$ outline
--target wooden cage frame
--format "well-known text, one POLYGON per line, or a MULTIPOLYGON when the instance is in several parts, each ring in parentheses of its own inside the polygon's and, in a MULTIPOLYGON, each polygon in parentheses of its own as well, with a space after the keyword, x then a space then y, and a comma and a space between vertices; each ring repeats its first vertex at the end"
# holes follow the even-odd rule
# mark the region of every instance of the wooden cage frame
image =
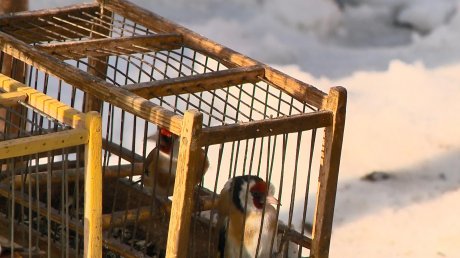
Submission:
MULTIPOLYGON (((194 185, 190 179, 194 177, 198 151, 202 147, 214 144, 321 128, 325 128, 315 215, 312 239, 302 236, 297 238, 297 242, 311 250, 311 258, 328 258, 345 119, 347 93, 343 87, 333 87, 327 94, 310 85, 293 78, 279 71, 221 45, 153 13, 124 0, 97 0, 96 3, 42 11, 25 12, 0 17, 0 49, 5 53, 44 72, 57 77, 88 94, 86 100, 85 111, 98 110, 99 101, 105 101, 170 131, 180 137, 180 148, 175 185, 174 199, 172 203, 166 257, 186 257, 186 248, 180 248, 188 243, 189 231, 193 202, 194 185), (202 113, 190 109, 182 116, 150 102, 148 98, 222 88, 231 85, 263 81, 268 82, 299 101, 315 107, 319 111, 303 114, 258 121, 202 128, 202 113), (94 72, 86 72, 62 61, 56 56, 89 57, 89 62, 105 56, 94 50, 103 45, 122 46, 132 44, 165 50, 178 44, 193 49, 220 62, 228 67, 228 70, 116 87, 102 79, 94 72), (94 37, 80 41, 60 42, 33 46, 14 37, 28 31, 17 31, 13 32, 1 31, 2 26, 14 23, 15 21, 80 10, 99 9, 119 14, 159 34, 135 37, 105 38, 94 37)), ((65 135, 73 134, 86 135, 77 143, 88 143, 88 139, 93 139, 92 134, 88 137, 88 129, 97 127, 95 116, 91 112, 84 116, 92 117, 91 122, 77 123, 73 117, 78 117, 82 121, 83 115, 74 111, 63 113, 54 106, 42 108, 44 112, 75 125, 75 129, 65 135)), ((1 102, 19 98, 23 101, 26 96, 21 91, 4 89, 8 92, 0 96, 1 102)), ((19 142, 15 140, 7 143, 0 143, 0 156, 5 155, 5 147, 19 142)), ((86 257, 101 257, 96 253, 92 254, 89 250, 86 257)), ((31 95, 24 91, 27 96, 26 100, 31 102, 31 95)), ((10 80, 0 76, 2 84, 10 80)), ((94 161, 99 159, 93 149, 94 161)), ((24 152, 17 151, 14 155, 24 155, 24 152)), ((95 165, 87 171, 101 168, 95 165)), ((36 108, 43 102, 37 102, 36 108)))
MULTIPOLYGON (((21 101, 61 122, 72 127, 72 129, 58 132, 3 141, 0 142, 0 158, 6 159, 81 145, 85 144, 85 168, 84 172, 85 184, 84 236, 84 257, 102 257, 102 228, 100 223, 102 215, 102 174, 101 157, 102 149, 101 116, 96 112, 92 111, 85 114, 78 111, 42 93, 19 82, 7 76, 0 74, 0 87, 5 93, 0 94, 0 104, 8 107, 16 105, 21 101)), ((46 215, 46 211, 41 211, 42 208, 31 206, 30 208, 46 215)), ((27 206, 27 202, 22 203, 27 206)))

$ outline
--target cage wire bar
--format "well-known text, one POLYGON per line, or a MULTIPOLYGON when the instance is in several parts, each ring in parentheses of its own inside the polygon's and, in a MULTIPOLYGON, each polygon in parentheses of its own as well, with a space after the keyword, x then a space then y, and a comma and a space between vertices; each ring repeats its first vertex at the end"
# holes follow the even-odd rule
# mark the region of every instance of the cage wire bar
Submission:
POLYGON ((0 73, 0 90, 4 92, 0 94, 0 105, 7 110, 7 116, 1 120, 5 125, 0 143, 1 174, 0 193, 2 199, 7 199, 7 205, 2 204, 1 216, 2 224, 2 252, 11 251, 11 255, 43 256, 46 252, 49 256, 68 256, 73 253, 77 257, 81 245, 85 257, 100 257, 102 249, 101 206, 101 156, 102 152, 101 133, 101 118, 95 111, 84 114, 46 95, 0 73), (20 116, 19 128, 9 119, 15 111, 12 106, 23 106, 21 113, 13 115, 20 116), (68 175, 72 173, 85 179, 84 193, 79 193, 78 181, 68 175), (76 168, 71 166, 70 152, 75 152, 76 168), (86 203, 81 218, 79 203, 82 199, 86 203), (75 195, 69 195, 71 181, 78 182, 73 186, 75 195), (60 205, 58 189, 56 182, 61 182, 60 205), (5 227, 11 229, 7 236, 3 236, 5 227), (79 150, 81 145, 85 146, 84 154, 79 150), (75 214, 71 215, 69 208, 75 209, 75 214), (85 166, 80 166, 79 158, 84 162, 85 166), (57 162, 53 164, 53 160, 60 160, 60 168, 57 162), (56 250, 56 245, 61 247, 61 252, 56 250), (4 223, 9 220, 10 225, 4 223), (16 126, 15 130, 9 129, 16 126))
MULTIPOLYGON (((19 13, 0 17, 0 44, 3 56, 11 55, 15 62, 23 61, 29 66, 24 73, 25 84, 52 97, 81 112, 98 111, 102 114, 103 156, 102 165, 104 186, 102 196, 102 220, 104 255, 110 257, 215 257, 215 207, 220 189, 227 180, 239 175, 257 175, 276 186, 278 196, 284 207, 276 207, 278 226, 277 239, 272 239, 272 245, 277 247, 277 257, 328 257, 340 157, 345 119, 346 91, 341 87, 331 88, 328 94, 263 64, 216 43, 166 19, 124 0, 107 0, 89 4, 81 4, 68 7, 19 13), (160 128, 169 130, 174 135, 170 143, 175 146, 167 159, 161 162, 161 148, 166 142, 158 132, 160 128), (318 128, 326 128, 322 141, 316 140, 318 128), (307 224, 312 224, 312 232, 308 232, 307 224), (317 178, 318 185, 309 183, 317 178), (168 198, 174 188, 174 196, 168 198)), ((5 96, 9 99, 22 96, 5 96)), ((55 160, 51 166, 59 166, 55 160)))

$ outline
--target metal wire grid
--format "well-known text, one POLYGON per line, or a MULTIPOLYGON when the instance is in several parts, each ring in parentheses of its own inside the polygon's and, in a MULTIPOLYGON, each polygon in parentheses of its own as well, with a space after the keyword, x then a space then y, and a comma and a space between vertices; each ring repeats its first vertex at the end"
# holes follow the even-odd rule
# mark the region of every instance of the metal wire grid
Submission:
MULTIPOLYGON (((256 175, 275 186, 276 190, 276 196, 281 202, 282 206, 277 207, 277 218, 281 221, 279 233, 276 240, 272 239, 271 246, 275 245, 279 253, 277 257, 304 257, 309 255, 309 250, 302 248, 299 244, 294 243, 292 236, 296 235, 297 243, 303 241, 300 236, 306 236, 310 234, 305 226, 312 223, 314 208, 314 200, 310 195, 316 191, 316 185, 310 185, 311 179, 318 175, 319 166, 318 161, 319 156, 315 130, 232 142, 218 145, 206 146, 205 150, 210 160, 214 161, 203 179, 201 187, 208 190, 200 193, 215 200, 216 196, 220 191, 227 180, 240 175, 256 175), (298 233, 293 234, 293 230, 298 233)), ((194 236, 200 228, 199 224, 204 220, 207 224, 207 245, 204 247, 200 239, 190 238, 189 257, 213 257, 213 250, 216 246, 216 235, 213 229, 217 214, 213 211, 200 211, 200 206, 196 205, 198 211, 195 215, 200 219, 195 220, 191 228, 194 236), (203 248, 207 249, 207 256, 203 256, 203 248)))
MULTIPOLYGON (((288 212, 277 210, 285 220, 287 228, 294 228, 294 218, 301 209, 302 221, 306 221, 311 172, 316 134, 314 129, 311 136, 306 132, 230 143, 205 147, 208 155, 215 154, 210 169, 204 178, 202 187, 210 190, 211 196, 219 192, 222 184, 231 176, 243 174, 256 174, 269 181, 276 183, 280 197, 290 198, 288 212), (307 176, 304 202, 300 204, 295 197, 301 188, 297 179, 299 174, 307 176), (290 194, 283 193, 287 175, 292 178, 294 187, 290 194), (297 164, 293 167, 285 168, 287 164, 297 164), (301 165, 306 159, 309 163, 301 165)), ((264 81, 254 84, 248 83, 211 91, 205 91, 150 99, 155 103, 179 114, 190 108, 198 109, 204 114, 203 127, 213 126, 286 116, 308 112, 315 109, 298 101, 264 81)), ((211 58, 185 47, 170 51, 156 51, 136 46, 131 46, 138 54, 123 54, 126 49, 99 49, 100 53, 109 55, 108 61, 95 59, 108 67, 107 72, 98 71, 97 75, 117 86, 199 74, 227 69, 228 68, 211 58)), ((143 27, 117 15, 109 15, 98 12, 83 11, 63 16, 41 18, 21 22, 2 29, 29 43, 47 43, 86 39, 91 35, 99 37, 120 37, 155 34, 143 27), (29 34, 15 32, 33 29, 29 34), (38 26, 37 21, 50 26, 38 26), (111 31, 107 34, 97 31, 111 31)), ((147 138, 156 130, 155 126, 142 119, 109 104, 105 102, 102 107, 104 134, 106 144, 113 144, 117 150, 105 148, 104 157, 104 169, 113 166, 132 165, 131 174, 127 179, 129 185, 137 188, 139 171, 135 171, 135 164, 141 162, 156 143, 148 143, 147 138)), ((28 84, 79 110, 83 107, 83 92, 52 76, 30 67, 27 74, 28 84)), ((135 238, 145 238, 145 243, 149 243, 149 234, 132 226, 131 222, 124 223, 121 227, 109 226, 110 234, 131 234, 123 239, 125 245, 149 255, 148 245, 136 246, 135 238)), ((109 213, 117 212, 126 200, 117 180, 112 201, 104 206, 110 207, 109 213)), ((73 60, 69 57, 61 56, 67 62, 83 70, 91 68, 87 58, 73 60)), ((192 228, 195 234, 203 228, 203 216, 196 216, 192 228)), ((200 257, 197 251, 200 244, 195 239, 190 245, 190 254, 200 257)), ((205 220, 205 229, 211 232, 212 220, 205 220)), ((303 223, 296 228, 303 235, 305 230, 303 223)), ((207 240, 210 255, 211 233, 207 240)), ((151 209, 155 209, 156 202, 152 200, 151 209)), ((140 207, 146 203, 138 202, 136 206, 140 207)), ((142 223, 136 220, 134 226, 142 223)), ((306 255, 299 252, 298 257, 306 255)))
POLYGON ((46 15, 25 19, 21 19, 1 26, 1 30, 25 42, 36 44, 40 43, 61 42, 87 39, 90 36, 101 38, 119 37, 123 37, 145 35, 153 33, 145 28, 127 20, 120 16, 112 15, 109 11, 105 10, 101 13, 99 6, 77 9, 54 15, 46 15), (110 33, 103 33, 99 31, 108 32, 110 33))
MULTIPOLYGON (((129 47, 105 48, 87 50, 109 56, 109 59, 95 58, 96 64, 90 65, 87 58, 72 61, 72 56, 58 56, 62 59, 85 70, 92 68, 96 71, 96 75, 117 86, 188 76, 229 69, 215 60, 187 47, 183 47, 169 51, 158 51, 144 47, 133 45, 129 47), (107 65, 107 72, 94 69, 97 63, 107 65), (139 53, 135 54, 124 54, 127 50, 139 53)), ((153 102, 182 115, 187 108, 199 109, 205 116, 205 120, 211 120, 210 126, 235 123, 288 115, 290 109, 295 109, 297 114, 301 113, 305 104, 295 100, 266 82, 261 82, 253 84, 244 84, 222 89, 205 92, 183 94, 176 96, 153 98, 153 102), (272 101, 272 99, 279 99, 279 103, 272 101), (254 111, 259 116, 253 116, 254 111)), ((150 30, 119 15, 110 13, 105 10, 101 13, 96 7, 90 10, 26 20, 4 26, 1 29, 27 42, 42 43, 83 40, 89 37, 104 38, 127 37, 157 34, 150 30), (44 31, 25 34, 17 32, 31 27, 44 31), (36 41, 39 35, 48 35, 46 41, 36 41), (17 30, 11 30, 11 25, 17 30), (49 26, 41 26, 36 24, 47 25, 49 26)), ((310 111, 314 109, 307 106, 310 111)))
MULTIPOLYGON (((80 181, 83 177, 83 168, 81 156, 82 151, 80 147, 74 147, 48 152, 8 159, 0 159, 0 203, 1 231, 11 243, 20 243, 20 245, 2 246, 2 248, 11 248, 13 252, 17 252, 26 255, 41 255, 48 254, 48 258, 57 255, 62 257, 79 256, 83 247, 83 239, 77 232, 83 233, 82 215, 83 217, 82 200, 84 189, 80 181), (69 180, 69 174, 73 174, 73 180, 69 180), (60 247, 58 252, 56 246, 60 247)), ((1 106, 0 108, 6 111, 5 116, 1 118, 2 130, 2 140, 15 139, 65 130, 70 128, 26 106, 19 106, 19 108, 12 108, 1 106)))
MULTIPOLYGON (((154 98, 150 101, 176 113, 183 115, 186 109, 196 109, 203 113, 205 121, 211 121, 211 123, 204 123, 204 127, 266 119, 303 113, 314 109, 309 106, 294 99, 287 94, 265 82, 248 83, 215 90, 196 93, 191 93, 154 98)), ((182 48, 178 50, 150 52, 140 54, 118 55, 119 51, 115 49, 107 50, 99 50, 110 56, 107 63, 100 59, 95 59, 100 63, 107 65, 107 73, 99 71, 97 75, 118 86, 182 77, 224 70, 226 67, 214 60, 188 48, 182 48)), ((75 61, 66 61, 84 70, 96 67, 90 64, 86 58, 75 61)))

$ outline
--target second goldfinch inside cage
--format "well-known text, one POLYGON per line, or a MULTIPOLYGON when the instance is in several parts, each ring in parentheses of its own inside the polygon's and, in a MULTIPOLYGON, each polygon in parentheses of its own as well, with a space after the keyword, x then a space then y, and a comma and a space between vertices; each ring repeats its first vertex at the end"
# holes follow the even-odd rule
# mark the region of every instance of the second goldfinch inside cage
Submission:
POLYGON ((274 185, 269 185, 258 176, 247 176, 238 176, 231 179, 226 183, 220 194, 218 202, 219 220, 218 225, 219 235, 218 252, 221 257, 238 257, 249 258, 254 257, 267 258, 271 257, 276 245, 275 240, 277 229, 277 220, 276 209, 271 205, 279 205, 278 201, 274 196, 274 185))

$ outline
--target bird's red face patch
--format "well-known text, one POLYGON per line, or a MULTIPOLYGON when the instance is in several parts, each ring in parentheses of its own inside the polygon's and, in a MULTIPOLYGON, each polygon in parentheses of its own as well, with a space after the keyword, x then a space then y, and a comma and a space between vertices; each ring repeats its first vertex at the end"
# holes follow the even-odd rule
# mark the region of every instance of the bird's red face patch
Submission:
POLYGON ((268 192, 268 188, 266 183, 262 181, 256 183, 251 187, 250 192, 253 198, 253 202, 255 207, 259 209, 263 209, 265 202, 266 197, 268 192))
POLYGON ((172 137, 172 134, 169 130, 162 128, 161 127, 160 132, 161 136, 170 137, 172 137))
POLYGON ((169 130, 161 128, 160 131, 160 144, 159 142, 160 147, 160 151, 170 154, 171 150, 172 152, 172 147, 174 139, 173 140, 173 135, 169 130))

